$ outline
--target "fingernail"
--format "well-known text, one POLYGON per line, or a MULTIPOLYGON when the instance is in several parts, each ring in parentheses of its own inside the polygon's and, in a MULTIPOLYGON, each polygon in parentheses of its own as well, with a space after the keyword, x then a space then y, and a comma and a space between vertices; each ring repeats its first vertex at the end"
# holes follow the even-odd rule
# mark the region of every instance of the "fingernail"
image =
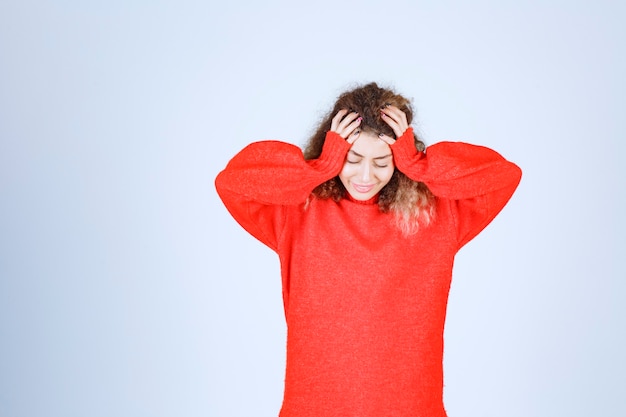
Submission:
POLYGON ((379 133, 378 136, 380 138, 381 138, 385 135, 383 133, 379 133))

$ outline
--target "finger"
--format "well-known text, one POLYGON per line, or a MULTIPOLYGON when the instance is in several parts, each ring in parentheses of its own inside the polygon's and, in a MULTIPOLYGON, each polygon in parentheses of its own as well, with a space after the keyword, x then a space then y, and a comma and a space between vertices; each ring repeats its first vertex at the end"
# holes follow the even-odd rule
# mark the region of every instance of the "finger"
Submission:
POLYGON ((360 118, 355 121, 357 124, 353 131, 348 134, 345 139, 349 144, 353 144, 358 138, 360 135, 361 131, 360 124, 362 120, 362 118, 360 118))
POLYGON ((408 127, 409 126, 407 121, 406 114, 395 106, 385 106, 381 111, 381 116, 384 121, 392 128, 397 137, 401 136, 408 127))
POLYGON ((354 112, 352 112, 348 114, 340 121, 337 128, 338 130, 342 130, 344 129, 352 123, 359 117, 358 113, 354 112))
POLYGON ((337 132, 340 136, 349 141, 349 143, 353 143, 357 138, 360 131, 359 127, 362 121, 362 117, 358 117, 357 119, 353 121, 342 129, 337 132), (354 133, 358 133, 355 137, 354 133))
POLYGON ((407 118, 405 113, 397 107, 390 105, 381 108, 381 113, 385 114, 390 117, 399 124, 403 124, 408 126, 407 118))
POLYGON ((337 113, 333 118, 331 122, 331 131, 336 131, 341 121, 348 112, 348 109, 342 109, 337 112, 337 113))
POLYGON ((357 113, 353 112, 344 117, 334 131, 338 134, 345 139, 360 125, 362 119, 357 113))
POLYGON ((389 112, 397 115, 402 117, 406 119, 406 114, 399 108, 393 105, 386 105, 386 106, 382 108, 386 110, 389 112))
POLYGON ((389 145, 393 145, 395 143, 395 139, 382 133, 381 133, 378 135, 379 139, 383 141, 389 145))
POLYGON ((400 137, 402 134, 408 127, 397 122, 388 115, 384 113, 381 112, 381 116, 384 122, 386 122, 392 129, 396 137, 400 137))

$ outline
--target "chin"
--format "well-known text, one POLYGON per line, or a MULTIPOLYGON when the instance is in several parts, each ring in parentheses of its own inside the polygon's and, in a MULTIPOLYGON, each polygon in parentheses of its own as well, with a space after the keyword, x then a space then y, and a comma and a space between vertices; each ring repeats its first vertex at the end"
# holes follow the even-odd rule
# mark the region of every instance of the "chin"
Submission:
POLYGON ((378 194, 378 190, 374 192, 362 193, 352 190, 354 191, 348 191, 348 193, 353 200, 361 201, 365 201, 369 200, 373 198, 378 194))

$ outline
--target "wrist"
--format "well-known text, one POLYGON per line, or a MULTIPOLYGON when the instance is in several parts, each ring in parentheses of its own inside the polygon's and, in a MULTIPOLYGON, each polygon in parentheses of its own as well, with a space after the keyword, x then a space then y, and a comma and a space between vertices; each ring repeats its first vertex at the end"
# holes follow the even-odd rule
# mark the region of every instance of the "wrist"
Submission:
POLYGON ((333 131, 328 131, 326 135, 320 156, 315 160, 311 161, 312 166, 314 166, 318 169, 332 171, 332 173, 338 173, 341 169, 347 153, 351 146, 348 142, 337 133, 333 131))
POLYGON ((417 150, 415 143, 415 138, 414 133, 412 127, 408 127, 405 131, 401 136, 397 138, 395 142, 391 146, 392 151, 394 155, 394 159, 401 161, 413 159, 417 156, 422 153, 417 150))

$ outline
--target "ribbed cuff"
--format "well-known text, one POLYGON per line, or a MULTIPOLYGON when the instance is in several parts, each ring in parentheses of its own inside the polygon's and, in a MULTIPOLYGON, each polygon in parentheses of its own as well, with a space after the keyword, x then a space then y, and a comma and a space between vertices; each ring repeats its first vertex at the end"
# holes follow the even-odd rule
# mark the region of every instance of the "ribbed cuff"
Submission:
POLYGON ((402 171, 402 168, 406 166, 411 162, 424 157, 424 153, 418 151, 415 145, 415 140, 413 130, 410 126, 391 146, 394 158, 394 162, 398 168, 402 171))
POLYGON ((338 174, 342 167, 347 153, 351 146, 348 142, 337 133, 332 131, 327 131, 325 140, 320 157, 311 164, 318 170, 333 175, 338 174))

